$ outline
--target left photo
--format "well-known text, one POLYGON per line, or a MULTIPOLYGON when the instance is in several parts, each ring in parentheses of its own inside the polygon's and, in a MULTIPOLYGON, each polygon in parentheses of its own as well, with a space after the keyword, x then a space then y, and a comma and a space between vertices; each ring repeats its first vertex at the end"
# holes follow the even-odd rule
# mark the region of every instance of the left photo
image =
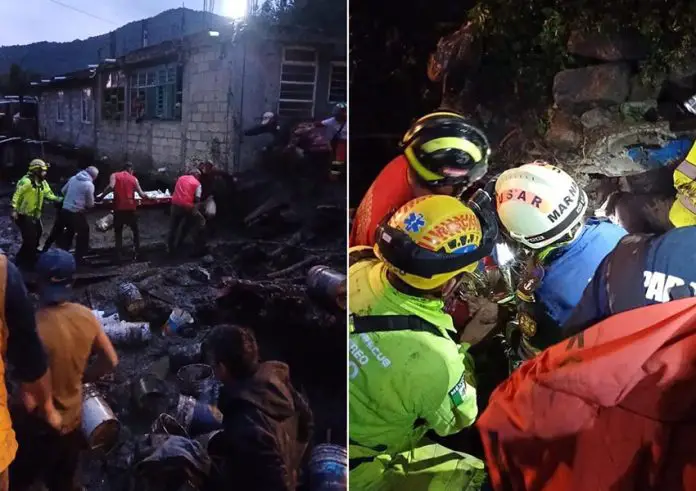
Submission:
POLYGON ((31 0, 28 5, 3 9, 5 26, 0 32, 0 254, 0 370, 6 381, 0 388, 0 491, 32 489, 110 491, 211 491, 235 489, 314 490, 347 488, 347 426, 346 327, 348 73, 346 0, 153 0, 145 3, 132 0, 31 0))

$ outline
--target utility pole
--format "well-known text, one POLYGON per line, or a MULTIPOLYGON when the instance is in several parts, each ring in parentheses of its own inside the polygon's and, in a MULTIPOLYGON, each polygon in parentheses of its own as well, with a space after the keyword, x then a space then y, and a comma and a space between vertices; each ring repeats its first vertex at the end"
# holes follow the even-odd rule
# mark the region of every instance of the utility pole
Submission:
POLYGON ((148 46, 148 19, 143 19, 141 22, 141 30, 142 28, 141 37, 141 47, 143 48, 148 46))
POLYGON ((185 37, 186 33, 186 10, 185 5, 182 1, 182 13, 180 31, 180 35, 182 39, 185 37))

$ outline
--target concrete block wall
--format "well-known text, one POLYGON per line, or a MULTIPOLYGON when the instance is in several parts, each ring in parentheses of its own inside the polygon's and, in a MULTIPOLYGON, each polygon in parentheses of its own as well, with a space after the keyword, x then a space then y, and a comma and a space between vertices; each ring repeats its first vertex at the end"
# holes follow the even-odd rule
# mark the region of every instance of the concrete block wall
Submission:
MULTIPOLYGON (((81 123, 81 90, 65 91, 65 123, 55 123, 57 91, 47 91, 42 96, 40 110, 40 126, 45 129, 45 138, 83 146, 96 146, 98 153, 119 160, 126 158, 136 161, 149 162, 156 168, 165 167, 175 171, 182 169, 191 158, 214 160, 218 165, 231 171, 245 170, 255 164, 260 148, 268 144, 268 137, 241 137, 243 130, 259 123, 261 115, 267 111, 277 112, 277 105, 280 89, 282 46, 279 42, 260 39, 248 39, 241 43, 211 38, 188 49, 182 58, 183 70, 182 121, 110 121, 101 119, 101 109, 103 78, 97 77, 94 93, 96 126, 81 123)), ((316 93, 315 118, 327 117, 331 109, 328 99, 330 62, 337 59, 335 48, 328 45, 319 48, 319 69, 316 93)))
POLYGON ((184 134, 183 151, 187 158, 212 159, 222 167, 229 168, 231 145, 230 125, 231 107, 229 95, 231 88, 233 65, 229 45, 215 43, 210 45, 200 46, 191 52, 187 61, 184 73, 184 108, 182 119, 184 134))
POLYGON ((41 96, 39 104, 39 125, 42 136, 47 139, 69 144, 79 147, 93 147, 95 143, 95 130, 94 123, 95 115, 93 114, 90 123, 82 123, 82 88, 78 89, 63 89, 63 121, 58 121, 59 90, 45 91, 41 96))

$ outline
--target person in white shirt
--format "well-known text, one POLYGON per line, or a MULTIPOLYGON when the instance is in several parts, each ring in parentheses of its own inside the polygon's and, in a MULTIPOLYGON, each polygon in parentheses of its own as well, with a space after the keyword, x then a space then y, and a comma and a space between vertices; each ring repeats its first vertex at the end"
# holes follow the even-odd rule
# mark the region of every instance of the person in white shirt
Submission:
POLYGON ((327 129, 327 138, 331 144, 333 157, 331 172, 332 176, 336 176, 342 173, 342 170, 345 166, 346 157, 347 125, 347 104, 340 103, 335 106, 332 117, 317 123, 317 125, 327 129))

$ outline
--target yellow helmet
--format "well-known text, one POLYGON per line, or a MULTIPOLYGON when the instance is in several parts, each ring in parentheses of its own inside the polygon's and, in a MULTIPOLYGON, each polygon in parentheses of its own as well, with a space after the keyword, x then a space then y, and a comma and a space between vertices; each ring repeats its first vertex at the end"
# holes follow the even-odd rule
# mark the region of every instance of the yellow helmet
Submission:
POLYGON ((39 170, 42 171, 47 171, 49 167, 47 163, 40 159, 34 159, 30 162, 28 170, 31 172, 39 170))
POLYGON ((411 200, 394 213, 389 220, 378 227, 377 238, 374 250, 377 255, 395 275, 407 284, 419 290, 431 290, 443 285, 451 279, 465 271, 470 272, 476 269, 479 260, 491 253, 497 230, 495 226, 488 228, 485 219, 482 229, 482 221, 474 210, 454 197, 443 195, 429 195, 411 200))

